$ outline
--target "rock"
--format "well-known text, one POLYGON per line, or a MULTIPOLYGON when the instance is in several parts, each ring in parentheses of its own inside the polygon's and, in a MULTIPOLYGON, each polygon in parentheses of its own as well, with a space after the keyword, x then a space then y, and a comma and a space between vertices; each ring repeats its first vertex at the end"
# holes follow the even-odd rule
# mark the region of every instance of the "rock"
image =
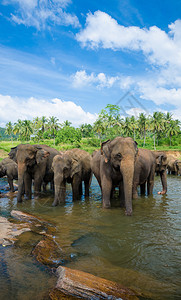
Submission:
POLYGON ((0 231, 0 244, 4 245, 2 246, 7 246, 13 244, 17 239, 16 237, 25 232, 31 230, 28 224, 24 224, 22 228, 22 225, 20 224, 14 224, 10 222, 5 218, 0 216, 0 226, 1 230, 0 231))
POLYGON ((70 260, 65 254, 62 250, 58 244, 53 238, 47 237, 45 239, 40 241, 36 246, 32 253, 40 263, 51 266, 56 267, 59 265, 64 263, 70 260))
POLYGON ((129 300, 134 300, 139 299, 135 292, 130 289, 126 288, 121 285, 105 279, 103 279, 85 272, 64 267, 60 266, 57 268, 57 272, 58 280, 56 286, 50 294, 50 299, 54 300, 55 299, 62 299, 60 292, 70 296, 80 298, 92 300, 91 299, 97 300, 102 299, 107 299, 114 300, 118 299, 129 300))
POLYGON ((40 218, 34 216, 30 214, 24 212, 13 210, 11 212, 11 216, 21 221, 28 222, 44 223, 48 223, 46 221, 40 218))
POLYGON ((54 235, 56 231, 56 227, 46 221, 45 220, 27 213, 15 210, 12 210, 11 212, 11 216, 16 219, 22 222, 26 222, 30 223, 31 229, 33 231, 39 234, 52 237, 52 235, 54 235))

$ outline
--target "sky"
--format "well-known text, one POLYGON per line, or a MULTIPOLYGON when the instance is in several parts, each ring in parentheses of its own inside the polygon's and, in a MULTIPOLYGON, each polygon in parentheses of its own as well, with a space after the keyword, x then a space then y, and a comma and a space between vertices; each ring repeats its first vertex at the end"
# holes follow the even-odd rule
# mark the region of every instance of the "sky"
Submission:
POLYGON ((151 114, 155 111, 171 112, 174 118, 181 119, 181 19, 181 0, 154 0, 150 1, 140 0, 85 0, 0 0, 0 126, 4 127, 7 122, 27 119, 32 120, 36 117, 53 116, 57 117, 61 123, 66 120, 70 121, 76 127, 85 123, 93 124, 101 110, 105 108, 107 104, 119 105, 121 115, 138 117, 139 113, 151 114))

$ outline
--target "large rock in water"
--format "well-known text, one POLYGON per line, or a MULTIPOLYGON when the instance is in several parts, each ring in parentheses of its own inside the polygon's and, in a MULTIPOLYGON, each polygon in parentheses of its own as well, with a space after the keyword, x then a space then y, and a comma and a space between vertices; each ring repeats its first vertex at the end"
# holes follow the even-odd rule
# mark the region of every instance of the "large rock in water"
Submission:
POLYGON ((55 288, 50 294, 50 299, 55 300, 59 299, 63 299, 62 294, 68 295, 66 299, 74 299, 79 298, 92 300, 92 299, 96 300, 105 299, 114 300, 118 299, 129 300, 134 300, 139 299, 135 292, 129 289, 124 287, 121 285, 105 279, 103 279, 85 272, 64 267, 61 266, 57 268, 58 281, 55 288))
POLYGON ((36 246, 32 252, 32 253, 40 263, 51 266, 52 267, 56 267, 61 264, 66 263, 64 262, 70 261, 70 259, 63 251, 53 238, 47 237, 45 239, 40 241, 36 246))
POLYGON ((29 231, 31 230, 28 225, 28 224, 23 225, 23 226, 20 224, 14 224, 10 222, 5 218, 0 216, 0 245, 6 246, 9 245, 14 244, 14 243, 17 239, 16 237, 27 231, 29 231))

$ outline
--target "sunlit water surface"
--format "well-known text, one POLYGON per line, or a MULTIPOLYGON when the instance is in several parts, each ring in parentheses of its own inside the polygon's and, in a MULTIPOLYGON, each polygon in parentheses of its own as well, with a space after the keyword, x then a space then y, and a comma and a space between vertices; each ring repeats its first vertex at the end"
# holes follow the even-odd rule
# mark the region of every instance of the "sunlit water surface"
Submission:
MULTIPOLYGON (((109 210, 102 209, 100 188, 93 177, 89 200, 82 197, 82 201, 72 202, 70 185, 68 187, 65 206, 52 207, 53 195, 49 193, 37 200, 27 200, 20 204, 16 201, 16 196, 0 198, 0 215, 8 217, 13 208, 39 216, 57 226, 56 240, 73 260, 65 265, 71 268, 79 269, 122 284, 144 294, 146 299, 181 299, 181 177, 173 176, 168 176, 168 192, 166 196, 156 195, 161 188, 160 179, 156 177, 153 197, 141 197, 133 201, 133 217, 124 216, 124 209, 120 208, 117 200, 113 204, 113 208, 109 210)), ((31 254, 32 249, 36 244, 39 238, 34 234, 29 233, 29 237, 24 242, 20 240, 14 247, 0 247, 0 299, 44 299, 57 280, 51 270, 38 263, 31 254)), ((1 179, 0 186, 2 193, 5 179, 1 179)))

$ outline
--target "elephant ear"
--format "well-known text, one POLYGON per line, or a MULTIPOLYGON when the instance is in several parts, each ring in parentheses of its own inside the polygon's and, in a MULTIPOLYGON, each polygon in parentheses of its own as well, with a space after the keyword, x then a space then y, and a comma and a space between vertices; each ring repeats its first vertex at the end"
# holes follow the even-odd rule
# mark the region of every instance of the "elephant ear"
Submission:
POLYGON ((17 150, 17 145, 16 147, 12 147, 10 152, 8 154, 9 158, 16 162, 17 162, 16 156, 17 150))
POLYGON ((80 173, 81 171, 81 165, 80 161, 76 160, 78 159, 72 158, 71 169, 70 177, 72 178, 76 173, 80 173))
POLYGON ((36 163, 39 164, 46 158, 50 155, 50 153, 42 148, 38 148, 36 154, 36 163))
POLYGON ((104 159, 105 163, 109 163, 107 162, 109 161, 111 157, 110 146, 110 140, 108 140, 104 142, 101 144, 101 155, 105 156, 104 157, 104 159))
POLYGON ((162 154, 164 155, 161 155, 161 162, 163 166, 166 166, 167 164, 167 158, 166 154, 162 154))
POLYGON ((137 148, 138 143, 135 141, 134 140, 134 145, 136 153, 135 151, 135 158, 137 156, 138 152, 138 146, 137 148))

